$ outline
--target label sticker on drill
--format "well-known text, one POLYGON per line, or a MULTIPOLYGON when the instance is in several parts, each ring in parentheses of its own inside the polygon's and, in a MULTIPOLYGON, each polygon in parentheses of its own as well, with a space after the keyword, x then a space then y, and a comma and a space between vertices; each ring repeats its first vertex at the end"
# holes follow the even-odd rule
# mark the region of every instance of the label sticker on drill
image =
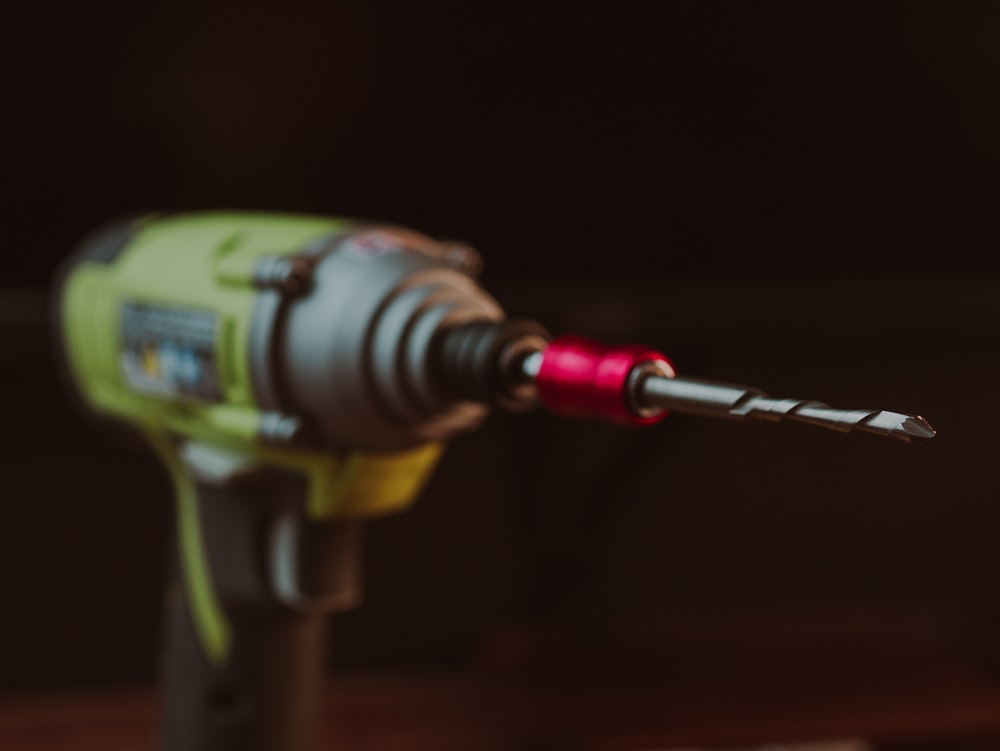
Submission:
POLYGON ((150 305, 142 303, 127 302, 121 305, 120 314, 121 353, 120 366, 124 380, 136 391, 172 398, 183 397, 214 401, 220 400, 222 395, 215 359, 215 344, 219 317, 213 312, 187 308, 150 305))

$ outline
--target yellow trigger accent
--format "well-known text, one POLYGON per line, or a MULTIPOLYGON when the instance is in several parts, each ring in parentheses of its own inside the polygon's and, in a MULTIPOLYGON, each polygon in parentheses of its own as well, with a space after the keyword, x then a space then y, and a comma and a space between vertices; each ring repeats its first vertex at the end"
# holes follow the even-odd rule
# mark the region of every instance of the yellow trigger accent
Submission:
POLYGON ((379 516, 403 510, 412 504, 424 487, 443 452, 443 446, 438 443, 430 443, 405 452, 381 453, 351 452, 340 461, 318 470, 325 476, 315 478, 308 502, 308 514, 312 519, 336 518, 359 518, 379 516))

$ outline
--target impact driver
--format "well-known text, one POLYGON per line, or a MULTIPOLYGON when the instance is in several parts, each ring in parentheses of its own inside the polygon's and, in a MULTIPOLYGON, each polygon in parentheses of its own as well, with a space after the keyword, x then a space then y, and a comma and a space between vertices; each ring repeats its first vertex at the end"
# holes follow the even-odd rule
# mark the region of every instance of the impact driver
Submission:
POLYGON ((738 420, 794 420, 845 431, 857 429, 917 444, 935 433, 921 417, 876 410, 837 410, 815 401, 771 398, 754 388, 677 377, 666 357, 642 345, 608 346, 576 336, 553 337, 537 322, 506 319, 500 306, 473 281, 481 260, 468 245, 440 242, 399 227, 320 217, 245 213, 198 213, 139 217, 107 225, 86 238, 66 265, 57 290, 59 348, 74 389, 89 411, 125 423, 156 452, 171 474, 176 498, 176 554, 167 604, 161 747, 165 751, 302 751, 312 747, 323 668, 324 624, 329 614, 357 604, 362 520, 405 509, 418 495, 450 437, 478 426, 491 406, 521 411, 540 403, 555 413, 640 425, 656 422, 672 410, 738 420))

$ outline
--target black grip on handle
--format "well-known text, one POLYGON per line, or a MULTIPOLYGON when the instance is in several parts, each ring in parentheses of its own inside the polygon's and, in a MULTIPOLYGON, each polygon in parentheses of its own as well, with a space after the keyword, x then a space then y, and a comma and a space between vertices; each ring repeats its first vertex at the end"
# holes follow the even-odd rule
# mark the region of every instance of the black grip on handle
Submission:
POLYGON ((324 666, 325 617, 262 609, 229 612, 233 635, 230 654, 223 665, 212 665, 194 631, 191 611, 179 585, 174 587, 167 605, 167 643, 163 673, 163 701, 160 748, 164 751, 305 751, 312 749, 324 666))
MULTIPOLYGON (((327 612, 356 599, 360 530, 359 522, 308 522, 303 519, 304 484, 293 476, 273 476, 226 488, 198 483, 194 484, 200 541, 212 590, 226 624, 226 653, 211 654, 199 629, 190 574, 185 575, 184 546, 179 544, 167 601, 160 751, 310 751, 314 746, 318 704, 324 676, 327 612), (274 592, 274 555, 296 556, 294 568, 315 579, 317 567, 323 569, 327 590, 341 596, 317 600, 318 608, 293 609, 274 592), (277 518, 294 513, 300 521, 298 543, 293 550, 275 551, 274 531, 277 518)), ((302 585, 306 595, 296 605, 311 602, 307 581, 302 585)))

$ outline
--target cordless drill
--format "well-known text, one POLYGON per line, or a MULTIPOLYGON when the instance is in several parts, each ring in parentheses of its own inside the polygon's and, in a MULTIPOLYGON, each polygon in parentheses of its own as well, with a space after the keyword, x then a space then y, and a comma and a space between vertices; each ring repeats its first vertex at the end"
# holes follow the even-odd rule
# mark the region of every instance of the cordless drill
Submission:
POLYGON ((468 245, 438 242, 416 232, 393 226, 311 216, 246 213, 147 215, 107 225, 86 238, 65 267, 58 288, 60 350, 74 389, 90 411, 125 423, 156 452, 172 476, 176 500, 176 554, 168 596, 161 748, 167 751, 301 751, 311 748, 323 670, 324 625, 328 615, 358 603, 361 522, 411 505, 433 469, 447 440, 480 424, 492 405, 520 411, 540 402, 555 413, 632 424, 652 424, 674 410, 738 420, 795 420, 846 431, 856 429, 917 443, 935 435, 923 418, 877 410, 837 410, 815 401, 771 398, 750 387, 678 378, 664 355, 642 345, 609 346, 571 335, 554 339, 534 321, 506 319, 500 306, 474 282, 480 258, 468 245))

